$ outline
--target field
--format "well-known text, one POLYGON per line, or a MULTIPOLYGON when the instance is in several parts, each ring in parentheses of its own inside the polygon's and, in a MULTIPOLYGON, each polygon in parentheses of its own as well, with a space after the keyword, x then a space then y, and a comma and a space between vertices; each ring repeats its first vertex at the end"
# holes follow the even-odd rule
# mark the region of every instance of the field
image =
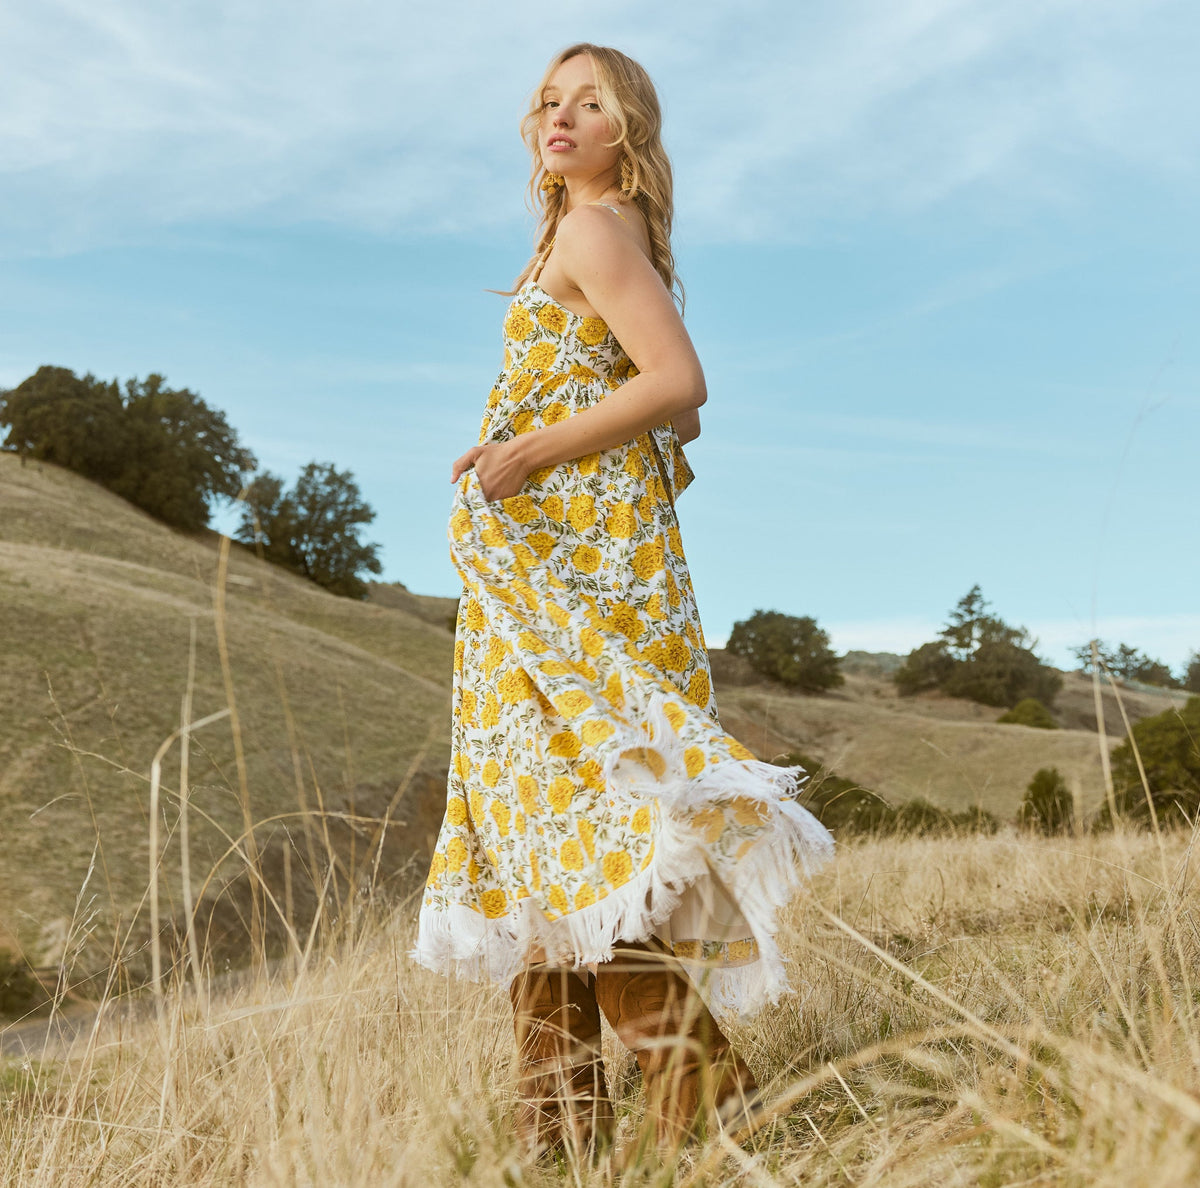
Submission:
MULTIPOLYGON (((847 841, 783 922, 795 993, 731 1031, 767 1096, 756 1131, 717 1137, 669 1166, 637 1144, 641 1114, 636 1063, 607 1036, 608 1080, 622 1120, 618 1155, 591 1166, 523 1162, 513 1140, 512 1023, 504 990, 449 982, 413 966, 414 888, 444 795, 453 602, 380 586, 365 604, 335 598, 216 539, 176 535, 77 476, 0 456, 0 958, 18 953, 45 973, 54 1009, 0 1026, 0 1184, 29 1185, 736 1185, 1187 1185, 1200 1175, 1200 931, 1192 838, 1128 833, 1046 840, 1019 834, 847 841), (168 744, 183 717, 212 719, 187 740, 168 744), (199 905, 197 932, 185 929, 189 900, 199 905)), ((857 665, 841 691, 806 698, 757 681, 731 657, 713 654, 724 724, 764 758, 800 748, 895 801, 921 795, 952 810, 976 803, 1009 821, 1034 770, 1058 765, 1086 811, 1101 799, 1100 738, 1091 719, 1091 686, 1069 673, 1056 709, 1064 730, 1042 731, 996 724, 997 711, 935 695, 901 700, 871 664, 857 665)), ((1173 693, 1130 692, 1125 707, 1134 720, 1183 701, 1173 693)), ((1104 705, 1109 746, 1124 733, 1111 694, 1104 705)))
MULTIPOLYGON (((418 598, 394 586, 382 590, 387 605, 342 600, 237 548, 223 555, 218 539, 177 534, 78 475, 0 455, 0 803, 0 925, 37 967, 60 962, 77 895, 92 862, 86 966, 103 969, 117 937, 130 936, 125 952, 143 974, 151 759, 180 723, 183 698, 190 688, 193 720, 234 707, 191 738, 189 781, 194 892, 234 948, 244 869, 224 856, 251 819, 267 869, 281 876, 283 861, 311 862, 314 811, 325 810, 318 844, 324 849, 326 828, 347 870, 386 818, 389 873, 400 877, 405 856, 420 851, 444 800, 453 600, 418 598)), ((167 916, 180 910, 179 845, 166 847, 167 916)), ((177 797, 180 774, 177 747, 163 778, 164 796, 177 797)))
MULTIPOLYGON (((130 1022, 114 1003, 70 1045, 3 1066, 0 1117, 0 1182, 25 1185, 551 1185, 983 1185, 1058 1184, 1164 1188, 1194 1184, 1200 1174, 1200 1031, 1195 980, 1200 970, 1195 857, 1188 839, 1142 835, 1051 841, 1010 835, 952 840, 890 840, 846 846, 785 921, 796 994, 732 1033, 768 1095, 762 1129, 739 1142, 719 1137, 666 1167, 653 1155, 590 1167, 522 1164, 512 1136, 511 1026, 506 995, 491 988, 448 983, 413 966, 404 956, 414 934, 412 905, 388 912, 368 904, 329 930, 322 945, 236 987, 191 986, 181 971, 153 1010, 130 1022)), ((636 1068, 608 1036, 607 1066, 626 1144, 632 1146, 640 1117, 636 1068)))
MULTIPOLYGON (((376 586, 368 603, 338 598, 237 548, 223 554, 218 538, 177 534, 101 488, 61 469, 0 455, 0 830, 0 949, 20 950, 35 966, 50 968, 62 961, 80 886, 94 861, 86 908, 91 918, 76 965, 100 975, 120 945, 132 980, 146 975, 148 838, 151 759, 180 723, 182 701, 190 686, 193 717, 236 710, 196 732, 190 742, 190 893, 198 899, 220 957, 237 962, 249 876, 231 847, 251 822, 267 880, 282 899, 292 886, 292 922, 307 927, 315 907, 312 884, 328 845, 338 854, 335 893, 352 894, 377 832, 387 851, 373 872, 398 893, 410 885, 440 820, 448 746, 452 599, 418 597, 397 586, 376 586)), ((1008 820, 1037 768, 1058 765, 1086 811, 1101 799, 1099 752, 1086 681, 1070 674, 1058 707, 1065 730, 1045 731, 995 724, 995 710, 936 695, 900 700, 879 672, 851 672, 845 687, 823 697, 801 697, 756 681, 718 652, 713 661, 725 725, 764 758, 799 748, 895 802, 921 795, 952 810, 978 803, 1008 820)), ((165 920, 183 909, 179 845, 164 846, 165 920)), ((1126 696, 1133 719, 1184 700, 1166 692, 1126 696)), ((162 794, 172 805, 180 789, 177 748, 162 775, 162 794)), ((1124 733, 1110 697, 1106 710, 1110 741, 1124 733)), ((286 939, 278 927, 271 939, 277 953, 286 939)))

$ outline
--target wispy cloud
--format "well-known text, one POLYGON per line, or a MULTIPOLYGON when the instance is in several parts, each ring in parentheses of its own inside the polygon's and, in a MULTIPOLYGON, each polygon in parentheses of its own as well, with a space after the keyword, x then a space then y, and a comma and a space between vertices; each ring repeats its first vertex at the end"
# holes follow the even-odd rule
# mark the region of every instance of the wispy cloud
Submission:
POLYGON ((686 227, 695 238, 803 238, 816 224, 855 215, 928 208, 966 191, 1001 204, 1081 202, 1098 174, 1137 170, 1190 186, 1196 181, 1195 73, 1182 47, 1200 30, 1198 11, 1185 0, 921 0, 692 5, 687 11, 612 0, 600 14, 575 4, 465 2, 422 6, 310 0, 153 4, 146 0, 42 0, 5 6, 0 15, 7 74, 0 96, 0 205, 12 250, 63 249, 144 234, 147 228, 204 220, 328 221, 385 232, 471 231, 512 221, 515 203, 496 198, 522 185, 527 166, 514 126, 529 89, 552 50, 581 36, 620 44, 647 61, 665 94, 686 227))
POLYGON ((741 212, 734 226, 748 236, 785 229, 802 232, 805 220, 932 206, 968 189, 1004 208, 1028 202, 1076 203, 1083 195, 1081 183, 1105 171, 1131 169, 1195 178, 1196 127, 1187 114, 1196 84, 1177 41, 1184 28, 1197 29, 1196 12, 1171 1, 1141 3, 1116 0, 1013 0, 1002 5, 971 0, 920 0, 887 5, 851 0, 813 6, 755 5, 724 41, 723 61, 746 54, 752 66, 744 72, 715 70, 709 81, 709 102, 738 116, 739 134, 720 136, 713 152, 689 162, 714 215, 741 212))

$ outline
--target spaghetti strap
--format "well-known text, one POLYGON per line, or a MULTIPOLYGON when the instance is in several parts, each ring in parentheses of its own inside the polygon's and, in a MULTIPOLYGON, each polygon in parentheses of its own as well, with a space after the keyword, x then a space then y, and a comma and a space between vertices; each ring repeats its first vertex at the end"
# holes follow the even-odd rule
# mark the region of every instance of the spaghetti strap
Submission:
MULTIPOLYGON (((553 237, 537 258, 531 271, 527 283, 537 283, 544 267, 555 244, 553 237)), ((598 202, 589 203, 589 205, 604 207, 614 213, 624 222, 628 225, 628 219, 615 205, 605 202, 598 202)))
POLYGON ((588 204, 591 205, 602 206, 616 214, 622 221, 628 224, 628 219, 616 206, 606 202, 599 201, 588 204))
POLYGON ((530 273, 529 279, 529 283, 537 283, 540 277, 542 271, 554 246, 555 239, 551 239, 536 261, 530 273))
MULTIPOLYGON (((529 283, 537 283, 541 273, 555 244, 555 240, 551 239, 535 262, 529 276, 529 283)), ((614 213, 624 222, 628 225, 628 219, 615 205, 605 202, 598 202, 589 203, 589 205, 604 207, 614 213)))

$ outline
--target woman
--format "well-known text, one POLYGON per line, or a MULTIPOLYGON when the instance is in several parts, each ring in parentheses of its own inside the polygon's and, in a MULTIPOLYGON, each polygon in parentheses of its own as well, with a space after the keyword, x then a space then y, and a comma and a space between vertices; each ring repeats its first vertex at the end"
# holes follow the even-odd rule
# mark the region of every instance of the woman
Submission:
POLYGON ((726 1010, 751 1013, 788 985, 774 936, 776 913, 831 844, 828 833, 792 799, 801 773, 758 762, 717 723, 707 656, 672 503, 692 477, 679 443, 697 437, 705 378, 672 296, 678 284, 671 253, 672 181, 654 87, 642 67, 616 50, 581 43, 552 61, 522 127, 533 156, 531 191, 543 209, 538 251, 519 279, 505 321, 505 366, 489 398, 479 443, 455 462, 451 552, 465 585, 457 627, 452 761, 447 809, 423 901, 415 958, 431 967, 510 984, 522 1058, 520 1133, 534 1147, 607 1138, 612 1122, 599 1056, 601 1013, 638 1056, 660 1141, 676 1145, 713 1113, 729 1115, 753 1093, 753 1082, 683 972, 702 975, 712 999, 726 1010))

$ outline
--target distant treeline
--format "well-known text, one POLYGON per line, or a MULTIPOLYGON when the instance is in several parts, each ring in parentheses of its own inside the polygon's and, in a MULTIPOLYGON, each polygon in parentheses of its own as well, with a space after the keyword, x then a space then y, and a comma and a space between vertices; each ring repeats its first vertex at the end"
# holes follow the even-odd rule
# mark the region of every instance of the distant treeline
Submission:
MULTIPOLYGON (((1000 722, 1054 729, 1057 725, 1050 710, 1062 685, 1062 674, 1035 654, 1037 642, 1025 627, 1013 626, 991 612, 989 603, 977 583, 955 604, 937 638, 912 650, 890 675, 902 697, 933 691, 1008 710, 1000 722)), ((822 693, 844 683, 839 656, 832 649, 829 636, 811 616, 792 616, 777 611, 756 610, 749 618, 735 623, 725 649, 743 658, 758 674, 803 692, 822 693)), ((1167 665, 1123 643, 1114 647, 1094 640, 1072 650, 1083 672, 1091 671, 1094 659, 1102 672, 1115 679, 1200 693, 1200 653, 1194 653, 1177 678, 1167 665)))
POLYGON ((191 533, 207 527, 217 501, 244 499, 238 540, 259 550, 267 559, 301 574, 336 593, 364 597, 363 572, 379 573, 378 546, 360 541, 359 529, 374 519, 375 512, 364 502, 350 472, 337 470, 332 464, 314 462, 305 467, 291 492, 269 471, 250 479, 258 464, 223 414, 189 389, 169 387, 163 376, 105 381, 58 366, 44 366, 13 389, 0 392, 0 429, 7 429, 2 446, 20 456, 57 464, 101 485, 173 528, 191 533))

